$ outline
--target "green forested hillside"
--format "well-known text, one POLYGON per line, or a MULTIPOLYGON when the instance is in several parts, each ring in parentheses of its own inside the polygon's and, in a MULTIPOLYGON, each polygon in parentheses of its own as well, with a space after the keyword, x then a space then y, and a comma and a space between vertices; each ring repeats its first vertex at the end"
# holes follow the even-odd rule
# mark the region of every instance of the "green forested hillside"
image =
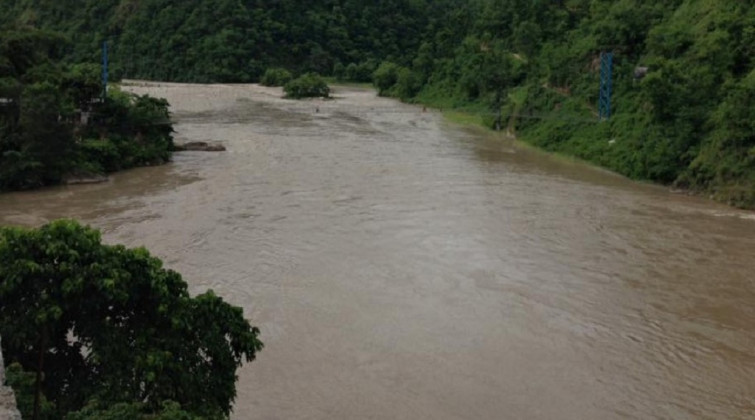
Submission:
POLYGON ((374 2, 351 0, 185 0, 6 0, 0 7, 0 24, 14 28, 35 27, 57 31, 72 40, 66 56, 71 62, 98 61, 100 41, 110 41, 114 71, 120 76, 179 81, 256 82, 268 67, 285 67, 296 75, 312 72, 358 82, 373 79, 381 94, 481 114, 489 125, 500 108, 507 126, 524 139, 546 149, 583 158, 630 176, 689 188, 741 206, 755 207, 755 76, 753 68, 755 37, 755 8, 752 0, 661 0, 653 2, 634 0, 390 0, 374 2), (599 57, 601 50, 614 52, 613 116, 609 121, 597 123, 599 57), (643 78, 633 76, 637 67, 648 68, 643 78))
POLYGON ((5 0, 0 7, 0 25, 30 25, 58 31, 74 41, 70 56, 73 61, 99 60, 99 43, 110 40, 114 71, 122 76, 193 82, 232 82, 257 81, 268 66, 277 65, 301 72, 312 71, 329 75, 335 68, 388 58, 409 64, 418 45, 429 18, 428 12, 441 7, 424 0, 388 0, 377 2, 364 2, 360 0, 182 0, 5 0))
MULTIPOLYGON (((730 0, 668 0, 655 2, 621 1, 486 1, 481 3, 461 43, 438 48, 442 43, 423 44, 412 69, 415 78, 426 82, 417 95, 422 101, 481 111, 494 111, 499 96, 504 115, 514 116, 508 121, 522 138, 546 149, 580 157, 638 179, 647 179, 707 192, 724 201, 743 206, 755 207, 755 76, 753 69, 755 38, 755 10, 750 2, 730 0), (613 116, 609 122, 596 123, 598 94, 600 50, 615 53, 614 72, 613 116), (633 77, 636 67, 648 67, 647 75, 640 79, 633 77), (429 73, 416 65, 430 60, 434 60, 429 73)), ((409 98, 417 91, 398 85, 393 93, 409 98)))

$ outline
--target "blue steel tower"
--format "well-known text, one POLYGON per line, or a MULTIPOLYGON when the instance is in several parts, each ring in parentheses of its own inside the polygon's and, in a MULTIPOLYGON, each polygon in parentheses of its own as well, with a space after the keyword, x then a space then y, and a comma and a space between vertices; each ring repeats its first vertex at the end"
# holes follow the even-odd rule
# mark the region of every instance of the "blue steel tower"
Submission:
POLYGON ((600 73, 599 111, 599 120, 609 120, 611 113, 612 78, 613 52, 601 52, 600 59, 601 66, 600 73))

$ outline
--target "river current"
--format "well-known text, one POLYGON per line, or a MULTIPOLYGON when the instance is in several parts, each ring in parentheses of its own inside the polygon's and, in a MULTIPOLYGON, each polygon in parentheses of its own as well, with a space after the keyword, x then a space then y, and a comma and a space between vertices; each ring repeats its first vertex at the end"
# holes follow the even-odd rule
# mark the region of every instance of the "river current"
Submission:
POLYGON ((367 90, 337 87, 331 101, 292 101, 281 99, 279 89, 245 85, 144 84, 127 89, 167 98, 173 107, 177 141, 221 141, 229 150, 220 153, 178 152, 171 164, 112 174, 110 182, 0 195, 0 224, 38 225, 56 218, 77 218, 103 231, 106 242, 145 246, 184 276, 194 294, 210 288, 237 306, 260 328, 265 347, 256 361, 240 369, 234 419, 724 419, 755 418, 755 214, 635 182, 595 168, 528 149, 503 138, 450 125, 435 112, 381 98, 367 90))

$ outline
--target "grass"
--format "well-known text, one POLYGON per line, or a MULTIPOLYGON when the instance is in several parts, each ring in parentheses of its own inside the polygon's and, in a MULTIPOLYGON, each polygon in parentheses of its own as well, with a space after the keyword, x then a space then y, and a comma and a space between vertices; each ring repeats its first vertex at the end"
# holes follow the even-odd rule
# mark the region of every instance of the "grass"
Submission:
MULTIPOLYGON (((526 140, 526 137, 522 138, 518 137, 515 133, 510 133, 505 130, 498 132, 492 130, 490 125, 485 116, 478 113, 455 109, 441 109, 441 113, 446 121, 454 125, 472 129, 489 138, 511 141, 515 147, 524 150, 545 155, 556 161, 572 164, 581 165, 591 167, 597 170, 609 172, 614 175, 626 178, 627 177, 609 168, 571 154, 546 149, 526 140)), ((634 180, 641 183, 653 184, 652 182, 634 180)), ((521 96, 526 94, 526 90, 524 93, 520 91, 516 93, 521 96)))
POLYGON ((452 123, 463 126, 469 127, 469 126, 488 129, 488 127, 484 124, 483 117, 478 114, 471 113, 455 110, 443 110, 442 113, 446 120, 452 123))

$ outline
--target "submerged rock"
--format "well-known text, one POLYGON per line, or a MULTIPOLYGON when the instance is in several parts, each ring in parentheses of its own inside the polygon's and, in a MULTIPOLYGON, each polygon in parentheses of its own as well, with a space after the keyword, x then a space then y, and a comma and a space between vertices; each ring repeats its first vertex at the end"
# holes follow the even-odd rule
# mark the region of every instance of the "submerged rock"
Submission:
POLYGON ((214 152, 225 151, 226 149, 223 145, 216 143, 211 143, 200 141, 193 142, 189 142, 182 144, 178 144, 174 145, 174 151, 201 151, 214 152))
POLYGON ((67 185, 86 184, 90 184, 107 182, 111 179, 108 176, 99 174, 94 174, 90 175, 82 175, 70 176, 64 179, 63 183, 67 185))

